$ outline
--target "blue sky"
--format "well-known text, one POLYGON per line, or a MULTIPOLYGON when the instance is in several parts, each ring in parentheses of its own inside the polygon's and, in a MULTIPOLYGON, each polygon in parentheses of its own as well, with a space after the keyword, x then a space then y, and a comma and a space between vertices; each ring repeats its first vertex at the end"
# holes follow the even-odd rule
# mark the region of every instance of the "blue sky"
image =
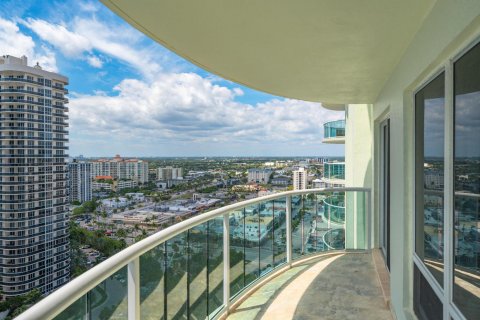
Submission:
POLYGON ((324 122, 343 118, 343 113, 325 110, 320 104, 276 97, 224 80, 201 69, 176 55, 137 31, 97 1, 32 1, 1 0, 0 5, 0 55, 8 54, 17 56, 26 55, 31 66, 38 61, 44 69, 61 73, 69 77, 70 103, 70 155, 109 156, 116 154, 131 156, 261 156, 343 155, 343 145, 321 145, 324 122))

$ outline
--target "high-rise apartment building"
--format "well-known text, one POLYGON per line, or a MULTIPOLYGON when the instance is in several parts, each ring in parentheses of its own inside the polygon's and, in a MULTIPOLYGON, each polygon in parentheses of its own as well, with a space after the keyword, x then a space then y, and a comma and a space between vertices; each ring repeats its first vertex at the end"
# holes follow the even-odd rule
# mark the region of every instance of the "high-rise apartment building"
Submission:
POLYGON ((149 179, 148 175, 149 171, 148 162, 137 159, 125 159, 117 155, 112 159, 100 159, 92 162, 92 170, 91 175, 92 179, 98 176, 110 176, 116 180, 121 180, 123 179, 132 180, 139 184, 143 184, 148 183, 149 179))
POLYGON ((67 107, 68 100, 64 95, 69 92, 64 88, 68 83, 68 78, 59 74, 43 70, 38 64, 33 67, 27 66, 27 57, 2 56, 0 60, 0 156, 0 230, 1 234, 0 249, 0 289, 6 297, 25 293, 37 287, 44 293, 48 293, 69 280, 69 250, 67 216, 68 209, 67 186, 67 144, 68 140, 67 107))
POLYGON ((300 168, 297 170, 293 171, 293 186, 294 190, 302 190, 307 189, 307 182, 308 171, 304 168, 300 168))
POLYGON ((157 179, 160 180, 179 179, 183 178, 183 169, 181 168, 176 168, 169 166, 168 167, 160 168, 157 169, 157 179))
POLYGON ((92 164, 88 162, 82 161, 74 160, 70 163, 68 165, 69 180, 68 178, 69 190, 69 201, 72 202, 77 201, 81 203, 92 200, 92 185, 91 172, 92 164))

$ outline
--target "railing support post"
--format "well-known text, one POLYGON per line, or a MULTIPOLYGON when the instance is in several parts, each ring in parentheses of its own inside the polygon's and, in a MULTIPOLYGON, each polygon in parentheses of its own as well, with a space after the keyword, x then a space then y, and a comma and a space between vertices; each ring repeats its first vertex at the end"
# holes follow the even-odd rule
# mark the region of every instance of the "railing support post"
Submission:
POLYGON ((291 196, 287 196, 286 199, 286 245, 287 263, 290 267, 292 264, 292 219, 291 200, 291 196))
POLYGON ((230 226, 229 213, 223 214, 223 276, 223 302, 227 314, 229 313, 230 301, 230 226))
POLYGON ((372 195, 371 191, 366 191, 367 200, 366 207, 366 215, 368 215, 366 220, 367 226, 367 231, 366 233, 368 238, 366 243, 367 247, 367 251, 371 250, 372 248, 372 223, 373 219, 372 200, 372 195))
POLYGON ((140 319, 140 268, 139 257, 138 257, 128 263, 128 269, 127 274, 128 272, 127 279, 128 277, 127 283, 128 287, 128 320, 135 320, 140 319))

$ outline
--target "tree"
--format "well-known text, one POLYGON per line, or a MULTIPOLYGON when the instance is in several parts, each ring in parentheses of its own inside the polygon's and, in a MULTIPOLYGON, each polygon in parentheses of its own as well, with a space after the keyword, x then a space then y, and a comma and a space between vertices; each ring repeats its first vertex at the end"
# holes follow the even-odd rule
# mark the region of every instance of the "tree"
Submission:
POLYGON ((120 230, 119 228, 116 232, 116 236, 120 238, 123 238, 127 236, 127 233, 125 229, 121 228, 120 230))

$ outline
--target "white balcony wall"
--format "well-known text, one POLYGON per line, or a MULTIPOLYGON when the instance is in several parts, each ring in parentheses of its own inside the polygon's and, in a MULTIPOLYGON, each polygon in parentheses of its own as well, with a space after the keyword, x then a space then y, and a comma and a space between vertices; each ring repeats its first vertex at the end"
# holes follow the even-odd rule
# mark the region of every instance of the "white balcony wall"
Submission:
MULTIPOLYGON (((398 319, 408 319, 415 318, 412 311, 413 293, 413 237, 414 164, 414 156, 413 95, 415 90, 431 76, 437 72, 453 57, 458 54, 471 43, 480 37, 480 1, 463 0, 459 1, 440 0, 436 2, 430 12, 425 18, 423 25, 412 41, 373 105, 351 105, 347 106, 346 157, 346 186, 353 185, 367 187, 373 186, 375 220, 378 220, 380 177, 378 162, 380 158, 380 122, 388 115, 390 119, 391 171, 391 283, 391 301, 393 311, 398 319)), ((378 223, 374 232, 378 238, 378 223)), ((379 55, 383 49, 379 46, 379 55)))

